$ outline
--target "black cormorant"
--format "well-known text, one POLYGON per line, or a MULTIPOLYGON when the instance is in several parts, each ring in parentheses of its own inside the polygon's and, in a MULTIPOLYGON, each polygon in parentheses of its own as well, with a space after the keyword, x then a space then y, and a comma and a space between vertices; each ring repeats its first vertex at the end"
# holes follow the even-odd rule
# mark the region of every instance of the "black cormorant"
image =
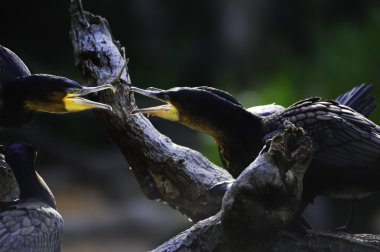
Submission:
POLYGON ((58 76, 43 74, 31 74, 27 67, 19 57, 10 50, 0 45, 0 126, 5 127, 19 127, 32 120, 36 112, 63 113, 76 112, 95 108, 109 110, 113 109, 108 105, 96 102, 82 98, 82 96, 107 89, 113 89, 112 85, 107 84, 96 87, 85 87, 70 79, 58 76))
MULTIPOLYGON (((144 90, 132 87, 130 91, 135 92, 166 102, 165 105, 137 110, 133 113, 140 112, 179 122, 191 128, 208 133, 216 139, 224 164, 233 176, 238 176, 256 157, 266 141, 278 132, 282 131, 284 122, 289 121, 297 126, 303 127, 313 141, 316 151, 313 159, 304 179, 304 206, 308 203, 318 194, 342 198, 359 198, 379 189, 380 167, 380 127, 349 107, 333 101, 325 101, 319 98, 312 98, 300 101, 286 109, 264 116, 259 116, 251 113, 245 109, 231 96, 225 92, 207 87, 186 88, 182 87, 165 90, 150 89, 144 90)), ((375 107, 371 99, 352 104, 354 108, 358 108, 365 115, 369 114, 375 107)))
MULTIPOLYGON (((216 137, 218 129, 217 123, 211 121, 219 118, 222 121, 227 120, 220 124, 225 124, 228 119, 228 115, 219 115, 221 111, 217 111, 217 108, 214 109, 218 114, 213 113, 208 105, 198 103, 194 106, 192 111, 187 111, 185 106, 190 106, 190 101, 186 101, 185 97, 187 92, 195 97, 197 93, 206 92, 210 97, 210 101, 215 103, 226 104, 231 103, 242 108, 243 107, 235 98, 225 91, 209 87, 179 88, 179 91, 171 92, 172 89, 165 91, 157 88, 150 88, 143 90, 135 87, 131 87, 131 91, 155 98, 155 94, 161 92, 165 95, 166 91, 170 95, 177 93, 183 97, 178 99, 179 102, 177 106, 172 106, 171 103, 157 107, 137 110, 133 113, 141 112, 174 121, 178 121, 191 128, 205 132, 215 137, 217 142, 221 159, 225 168, 231 172, 235 177, 255 159, 255 155, 252 155, 251 142, 244 141, 245 136, 236 137, 236 135, 241 127, 237 120, 230 128, 230 130, 219 133, 223 137, 216 137), (181 119, 178 118, 179 114, 183 115, 181 119), (207 127, 203 124, 212 124, 207 127), (235 136, 232 141, 230 136, 235 136), (210 112, 210 116, 206 115, 210 112)), ((375 109, 377 105, 370 93, 372 89, 372 85, 368 84, 364 84, 355 87, 334 100, 339 103, 350 107, 365 116, 367 116, 375 109)), ((273 104, 258 106, 245 109, 249 112, 261 118, 267 117, 275 113, 283 112, 286 109, 282 106, 273 104)))
POLYGON ((12 145, 4 151, 6 161, 13 171, 19 187, 20 192, 20 196, 18 200, 5 202, 0 202, 0 251, 60 251, 60 247, 63 231, 63 219, 56 210, 56 204, 53 195, 47 185, 35 170, 34 165, 37 153, 33 147, 27 144, 22 143, 18 143, 12 145))

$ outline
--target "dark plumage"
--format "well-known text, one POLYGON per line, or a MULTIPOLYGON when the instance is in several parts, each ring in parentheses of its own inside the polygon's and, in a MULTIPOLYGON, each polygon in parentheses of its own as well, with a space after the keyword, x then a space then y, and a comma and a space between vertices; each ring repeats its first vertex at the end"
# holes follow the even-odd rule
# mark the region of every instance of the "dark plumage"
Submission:
POLYGON ((282 123, 287 120, 295 124, 296 126, 303 127, 312 138, 316 151, 314 158, 305 177, 304 190, 304 197, 310 197, 311 200, 316 193, 341 198, 359 198, 379 189, 379 185, 378 181, 380 173, 380 127, 348 107, 340 105, 336 102, 324 101, 318 98, 312 98, 296 103, 284 111, 270 116, 264 120, 265 130, 265 139, 267 139, 275 132, 282 129, 282 123))
POLYGON ((107 89, 113 89, 112 85, 106 85, 95 87, 84 87, 74 81, 64 77, 44 74, 31 74, 27 67, 17 55, 7 48, 0 46, 0 126, 5 127, 19 127, 32 120, 36 112, 61 113, 75 112, 95 108, 109 110, 113 110, 110 106, 105 104, 99 103, 82 98, 82 96, 92 93, 107 89))
POLYGON ((5 159, 14 173, 20 192, 20 198, 14 201, 4 202, 0 202, 0 251, 60 251, 60 246, 63 230, 63 219, 57 211, 53 195, 44 181, 35 170, 34 165, 37 153, 35 152, 34 148, 26 144, 20 143, 11 145, 5 152, 5 159))
MULTIPOLYGON (((0 202, 5 201, 11 201, 15 200, 19 198, 19 188, 18 186, 12 170, 6 162, 5 160, 5 156, 1 153, 0 154, 0 202)), ((2 146, 0 146, 0 150, 4 151, 2 146)))
POLYGON ((372 90, 372 85, 370 84, 361 84, 361 85, 353 88, 349 91, 341 95, 335 99, 336 102, 342 105, 348 106, 357 112, 367 117, 376 109, 377 105, 375 102, 375 98, 372 96, 370 94, 372 90))
MULTIPOLYGON (((174 88, 163 91, 151 91, 132 88, 131 91, 141 93, 166 102, 166 105, 150 108, 136 110, 135 113, 140 112, 157 116, 179 122, 191 128, 205 132, 211 135, 216 139, 223 162, 227 170, 236 177, 255 159, 267 139, 283 130, 283 124, 287 120, 298 126, 302 126, 312 138, 316 151, 310 167, 305 176, 304 187, 304 203, 310 202, 315 195, 322 194, 342 198, 355 198, 364 196, 380 188, 378 183, 380 168, 376 168, 380 165, 380 128, 361 114, 348 107, 333 101, 325 101, 318 98, 306 99, 295 104, 286 109, 279 109, 275 112, 259 115, 251 113, 242 107, 232 96, 225 98, 212 91, 201 88, 174 88), (171 113, 166 113, 169 109, 171 113)), ((343 102, 355 101, 349 105, 366 115, 370 114, 375 107, 372 98, 365 98, 370 90, 370 86, 362 86, 352 90, 338 99, 343 102)))

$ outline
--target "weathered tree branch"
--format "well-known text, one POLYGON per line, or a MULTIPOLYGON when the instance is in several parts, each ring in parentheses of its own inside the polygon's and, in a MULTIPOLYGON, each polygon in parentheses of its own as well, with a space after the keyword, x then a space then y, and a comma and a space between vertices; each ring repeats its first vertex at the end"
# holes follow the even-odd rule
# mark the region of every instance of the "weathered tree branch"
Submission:
POLYGON ((292 219, 293 215, 297 210, 301 199, 302 189, 302 179, 311 158, 311 141, 302 134, 299 134, 299 130, 289 125, 284 134, 273 139, 268 152, 260 155, 235 181, 224 197, 221 211, 215 215, 194 225, 194 226, 158 247, 153 251, 298 251, 375 251, 380 249, 380 237, 372 235, 351 235, 343 233, 327 233, 310 231, 304 234, 287 231, 282 231, 292 219), (292 147, 292 142, 296 144, 292 147))
POLYGON ((113 39, 106 19, 81 10, 80 0, 73 0, 70 7, 71 27, 70 35, 74 49, 75 62, 89 83, 98 84, 113 82, 117 88, 116 94, 101 94, 99 101, 110 104, 115 109, 113 113, 98 111, 99 118, 104 124, 110 136, 116 143, 131 166, 134 174, 146 196, 151 199, 161 199, 196 221, 209 217, 205 220, 197 223, 193 227, 159 247, 156 251, 179 251, 188 249, 202 251, 215 250, 230 251, 238 249, 249 250, 253 248, 264 249, 271 251, 313 251, 317 250, 342 251, 372 251, 380 248, 378 236, 312 232, 305 234, 298 234, 282 231, 291 220, 298 206, 302 186, 300 178, 305 170, 305 163, 300 162, 301 156, 294 155, 288 160, 284 154, 285 149, 291 153, 307 153, 306 142, 295 149, 282 141, 277 140, 287 147, 278 149, 272 144, 270 150, 259 157, 236 181, 224 170, 214 165, 198 152, 175 144, 167 137, 159 133, 144 116, 139 115, 131 116, 130 113, 135 106, 134 97, 127 91, 130 81, 127 70, 122 76, 121 81, 114 81, 124 64, 120 44, 113 39), (287 171, 291 171, 294 180, 290 179, 287 171), (262 188, 277 189, 267 191, 262 188), (305 147, 301 152, 296 151, 305 147))
MULTIPOLYGON (((113 107, 114 113, 98 112, 100 119, 104 123, 109 134, 118 146, 128 161, 137 180, 146 196, 151 199, 161 199, 174 206, 194 220, 202 219, 214 214, 219 210, 224 192, 218 194, 214 187, 219 187, 233 180, 229 173, 213 164, 198 152, 175 144, 167 137, 158 132, 144 116, 129 114, 135 106, 134 98, 128 91, 129 76, 126 71, 122 76, 121 82, 116 83, 117 91, 115 95, 105 94, 98 98, 103 102, 109 104, 113 107)), ((107 21, 103 18, 87 12, 81 12, 79 1, 73 1, 70 8, 71 24, 70 34, 74 48, 75 64, 79 66, 84 76, 90 83, 99 84, 113 82, 125 63, 121 53, 120 45, 112 38, 107 21)))
POLYGON ((236 180, 227 191, 223 199, 221 211, 208 219, 198 223, 190 229, 156 249, 158 251, 174 251, 187 249, 193 251, 218 251, 222 249, 226 251, 249 251, 266 248, 272 240, 273 235, 284 229, 292 219, 298 208, 301 201, 303 176, 312 158, 312 145, 311 141, 302 130, 289 124, 284 134, 276 137, 272 140, 268 152, 264 151, 236 180))

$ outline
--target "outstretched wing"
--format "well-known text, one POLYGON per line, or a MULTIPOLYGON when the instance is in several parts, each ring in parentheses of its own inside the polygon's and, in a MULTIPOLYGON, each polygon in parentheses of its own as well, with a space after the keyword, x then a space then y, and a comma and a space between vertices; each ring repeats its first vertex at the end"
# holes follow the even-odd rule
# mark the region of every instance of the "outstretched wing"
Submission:
POLYGON ((331 164, 337 167, 358 166, 367 166, 374 163, 380 156, 380 127, 369 120, 362 115, 347 107, 332 101, 323 101, 318 98, 313 98, 296 103, 280 114, 270 120, 269 123, 273 130, 281 128, 284 121, 287 120, 295 124, 296 126, 303 127, 311 137, 316 148, 315 158, 331 164))

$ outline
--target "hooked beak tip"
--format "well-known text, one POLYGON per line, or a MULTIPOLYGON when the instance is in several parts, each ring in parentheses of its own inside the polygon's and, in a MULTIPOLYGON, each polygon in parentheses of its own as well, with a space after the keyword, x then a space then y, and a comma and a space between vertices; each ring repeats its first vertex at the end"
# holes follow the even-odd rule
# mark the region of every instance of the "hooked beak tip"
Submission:
POLYGON ((116 91, 116 88, 111 84, 105 84, 98 86, 98 90, 94 91, 96 92, 100 92, 99 91, 110 89, 115 95, 116 91))
POLYGON ((108 107, 100 108, 111 112, 113 111, 113 108, 112 107, 108 105, 108 107))
POLYGON ((114 95, 116 92, 116 88, 112 85, 108 85, 111 86, 109 88, 109 90, 110 88, 114 95))

